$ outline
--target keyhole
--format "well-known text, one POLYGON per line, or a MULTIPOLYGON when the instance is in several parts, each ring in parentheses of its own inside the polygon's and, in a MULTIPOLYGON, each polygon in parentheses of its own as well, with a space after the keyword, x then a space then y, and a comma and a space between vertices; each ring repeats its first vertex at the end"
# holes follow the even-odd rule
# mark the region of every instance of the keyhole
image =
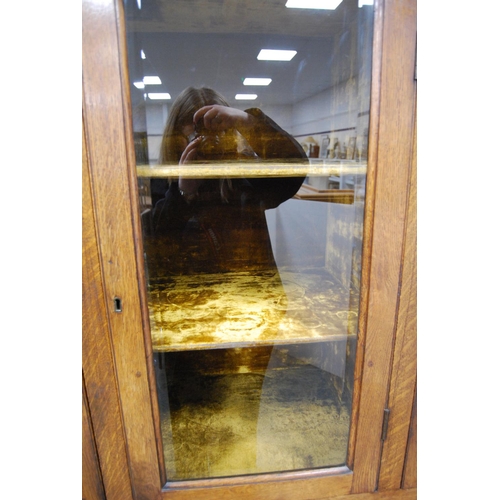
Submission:
POLYGON ((120 298, 116 297, 114 299, 114 311, 118 313, 122 312, 122 303, 120 298))

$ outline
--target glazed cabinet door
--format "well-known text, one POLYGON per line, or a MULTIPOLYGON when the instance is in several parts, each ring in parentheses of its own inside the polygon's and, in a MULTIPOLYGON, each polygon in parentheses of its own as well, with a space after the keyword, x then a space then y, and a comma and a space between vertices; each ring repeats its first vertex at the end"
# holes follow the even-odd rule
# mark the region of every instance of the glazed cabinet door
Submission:
POLYGON ((257 498, 262 499, 321 499, 377 493, 377 498, 415 498, 415 480, 406 451, 413 448, 409 433, 415 386, 415 263, 415 172, 414 143, 416 7, 412 0, 380 2, 349 0, 303 5, 293 1, 83 0, 84 227, 86 248, 84 291, 84 379, 106 498, 167 499, 257 498))

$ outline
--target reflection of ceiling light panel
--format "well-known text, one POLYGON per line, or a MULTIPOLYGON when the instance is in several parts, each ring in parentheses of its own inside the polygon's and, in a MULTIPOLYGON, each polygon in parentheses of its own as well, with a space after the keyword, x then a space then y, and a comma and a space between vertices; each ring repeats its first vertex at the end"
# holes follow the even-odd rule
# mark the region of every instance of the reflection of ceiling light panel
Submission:
POLYGON ((372 0, 358 0, 358 7, 360 8, 365 5, 370 6, 368 5, 373 5, 374 1, 372 0))
POLYGON ((285 6, 288 8, 316 9, 319 10, 332 10, 336 9, 338 5, 343 1, 341 0, 288 0, 285 6))
POLYGON ((160 85, 161 83, 161 81, 159 77, 157 76, 146 76, 144 77, 143 78, 143 83, 146 85, 160 85))
POLYGON ((236 94, 235 97, 236 100, 254 100, 258 97, 257 94, 236 94))
POLYGON ((137 82, 133 82, 133 84, 136 88, 140 89, 144 89, 145 88, 145 84, 141 81, 135 81, 137 82))
POLYGON ((144 59, 142 60, 146 59, 146 56, 143 50, 141 50, 140 53, 141 59, 144 59))
POLYGON ((257 57, 258 60, 286 61, 289 61, 296 55, 297 51, 291 50, 282 50, 262 49, 259 53, 257 57))
POLYGON ((156 100, 166 100, 171 99, 171 95, 168 93, 148 93, 148 95, 149 99, 156 100))
POLYGON ((269 78, 245 78, 242 85, 266 86, 269 85, 273 79, 269 78))

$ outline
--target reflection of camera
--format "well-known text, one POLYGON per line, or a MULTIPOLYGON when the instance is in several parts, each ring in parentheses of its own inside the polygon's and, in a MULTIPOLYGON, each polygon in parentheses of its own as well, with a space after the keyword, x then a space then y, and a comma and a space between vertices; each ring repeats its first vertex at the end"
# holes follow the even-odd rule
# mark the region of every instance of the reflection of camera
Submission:
POLYGON ((232 135, 224 132, 220 134, 215 131, 208 130, 199 121, 195 126, 195 131, 194 138, 201 137, 200 141, 196 148, 197 150, 197 155, 204 159, 215 160, 230 159, 234 159, 237 152, 236 142, 232 135))

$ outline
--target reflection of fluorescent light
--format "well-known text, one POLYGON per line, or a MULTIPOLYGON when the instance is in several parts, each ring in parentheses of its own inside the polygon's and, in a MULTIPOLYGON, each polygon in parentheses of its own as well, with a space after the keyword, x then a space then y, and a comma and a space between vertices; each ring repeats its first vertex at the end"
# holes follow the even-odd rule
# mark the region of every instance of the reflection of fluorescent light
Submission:
POLYGON ((251 85, 262 86, 266 86, 270 84, 272 80, 271 78, 245 78, 243 82, 243 85, 251 85))
POLYGON ((236 94, 235 97, 236 100, 254 100, 258 97, 257 94, 236 94))
POLYGON ((326 10, 335 10, 342 0, 288 0, 285 6, 288 8, 317 9, 326 10))
POLYGON ((141 59, 145 60, 143 59, 146 59, 146 56, 143 50, 140 51, 141 59))
POLYGON ((296 55, 297 51, 291 50, 280 50, 262 49, 259 53, 257 57, 258 60, 264 60, 285 61, 289 61, 296 55))
POLYGON ((138 82, 133 82, 133 84, 136 88, 140 89, 144 89, 145 88, 145 84, 141 81, 136 81, 138 82))
POLYGON ((160 100, 171 99, 171 95, 168 93, 148 93, 148 95, 149 99, 156 100, 160 100))
POLYGON ((141 8, 141 0, 137 0, 137 4, 139 11, 141 8))
POLYGON ((373 5, 374 1, 372 0, 358 0, 358 7, 360 8, 364 5, 373 5))
POLYGON ((146 76, 144 77, 143 78, 143 83, 147 85, 159 85, 161 84, 161 80, 160 79, 158 76, 146 76))

